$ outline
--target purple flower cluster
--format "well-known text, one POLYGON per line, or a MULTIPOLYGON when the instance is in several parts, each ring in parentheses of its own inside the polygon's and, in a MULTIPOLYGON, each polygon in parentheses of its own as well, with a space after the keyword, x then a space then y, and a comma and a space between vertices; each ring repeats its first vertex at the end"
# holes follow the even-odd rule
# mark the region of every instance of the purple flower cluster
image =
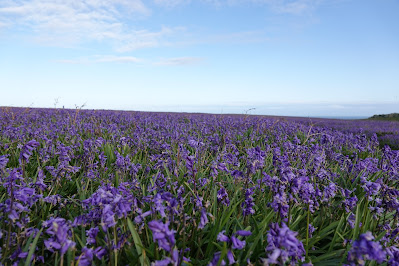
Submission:
POLYGON ((40 143, 33 139, 34 140, 31 140, 24 145, 22 146, 19 159, 21 164, 23 162, 24 162, 28 163, 29 161, 30 156, 31 156, 33 151, 40 145, 40 143))
POLYGON ((217 194, 217 198, 220 203, 226 206, 229 206, 230 204, 230 202, 228 194, 225 188, 223 187, 221 187, 217 194))
POLYGON ((100 259, 107 253, 105 249, 101 247, 95 248, 97 249, 91 248, 87 248, 86 246, 82 248, 81 255, 78 257, 76 257, 77 262, 79 266, 86 266, 93 265, 93 262, 94 256, 100 259))
POLYGON ((72 234, 71 227, 71 223, 62 218, 52 218, 43 222, 43 226, 48 229, 44 232, 51 236, 44 241, 46 248, 52 252, 59 251, 61 255, 65 254, 69 248, 73 248, 76 244, 75 242, 71 240, 72 234))
POLYGON ((117 219, 127 216, 132 210, 136 209, 137 202, 136 199, 128 188, 128 184, 120 184, 120 187, 116 188, 110 185, 106 185, 101 187, 87 199, 82 202, 82 206, 90 212, 86 213, 76 219, 75 220, 74 224, 87 224, 93 222, 101 226, 105 232, 108 228, 113 227, 117 224, 117 219))
POLYGON ((166 266, 171 264, 174 265, 181 265, 182 262, 187 262, 191 261, 186 257, 182 257, 182 261, 180 255, 181 254, 185 253, 176 249, 175 246, 176 243, 175 236, 176 231, 169 229, 170 222, 166 222, 165 224, 161 221, 153 220, 148 223, 148 227, 149 227, 153 234, 153 241, 158 243, 159 247, 168 252, 170 256, 163 259, 155 262, 155 265, 160 266, 166 266))
POLYGON ((303 244, 297 238, 298 233, 290 230, 286 224, 282 221, 281 227, 276 223, 271 224, 267 236, 267 240, 268 244, 266 248, 266 252, 268 256, 266 259, 263 259, 263 263, 267 265, 270 264, 275 264, 284 265, 284 263, 289 261, 295 263, 299 261, 303 261, 304 259, 305 252, 303 244))
POLYGON ((243 209, 243 215, 246 216, 254 214, 255 212, 254 206, 255 206, 253 195, 255 190, 255 187, 252 187, 245 190, 245 199, 243 203, 241 205, 243 209))
POLYGON ((148 227, 150 228, 153 233, 153 238, 154 242, 157 242, 160 247, 165 250, 169 252, 172 252, 173 248, 174 247, 176 242, 175 237, 174 235, 176 231, 172 230, 169 229, 169 222, 165 223, 165 224, 160 221, 155 220, 148 222, 148 227))
MULTIPOLYGON (((217 240, 221 242, 224 242, 230 245, 231 243, 231 249, 229 248, 226 255, 228 260, 228 264, 231 265, 235 263, 236 263, 236 261, 234 257, 234 254, 232 250, 241 250, 245 248, 246 242, 245 240, 241 240, 238 238, 250 236, 252 234, 250 231, 244 230, 239 230, 234 233, 231 237, 226 236, 225 234, 225 230, 224 230, 217 235, 217 240)), ((221 252, 219 251, 214 254, 213 258, 208 265, 209 266, 214 266, 218 265, 219 259, 220 261, 221 252)), ((226 261, 222 258, 221 265, 226 265, 226 261)))
POLYGON ((0 157, 0 169, 4 169, 6 166, 9 160, 9 158, 8 160, 9 155, 3 155, 1 156, 0 157))
POLYGON ((366 232, 368 233, 361 234, 358 240, 354 241, 350 250, 348 254, 348 259, 349 265, 365 265, 366 261, 374 260, 379 263, 382 263, 386 258, 386 253, 378 242, 374 241, 374 237, 371 232, 366 232))
POLYGON ((240 240, 235 236, 239 236, 243 237, 250 236, 252 233, 250 231, 242 230, 238 230, 230 237, 229 237, 225 235, 225 231, 220 232, 217 237, 217 240, 223 242, 231 243, 232 245, 232 249, 236 249, 240 250, 244 248, 246 243, 245 240, 240 240))

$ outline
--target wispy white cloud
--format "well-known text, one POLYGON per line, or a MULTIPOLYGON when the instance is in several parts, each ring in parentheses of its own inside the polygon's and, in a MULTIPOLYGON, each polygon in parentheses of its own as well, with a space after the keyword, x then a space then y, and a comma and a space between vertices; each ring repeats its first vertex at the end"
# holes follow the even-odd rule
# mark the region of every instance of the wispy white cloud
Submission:
MULTIPOLYGON (((137 21, 148 18, 152 13, 149 2, 141 0, 1 0, 0 5, 0 28, 20 29, 36 41, 46 45, 68 47, 76 45, 97 42, 105 43, 118 52, 122 53, 144 48, 149 48, 181 44, 185 45, 191 42, 184 37, 187 30, 183 27, 173 27, 161 26, 157 29, 152 29, 137 27, 137 21)), ((339 0, 198 0, 208 5, 225 6, 254 4, 266 7, 277 13, 302 14, 315 9, 322 2, 339 0)), ((222 34, 217 37, 208 36, 194 39, 191 44, 196 44, 204 42, 234 42, 238 40, 248 42, 253 41, 258 42, 260 38, 264 41, 264 35, 253 32, 240 32, 228 35, 222 34)), ((179 5, 193 3, 193 0, 153 0, 154 4, 164 7, 172 8, 179 5)), ((15 35, 22 31, 15 30, 15 35)), ((10 30, 7 34, 12 34, 10 30)))
POLYGON ((174 66, 193 65, 199 63, 205 59, 198 57, 185 57, 169 58, 165 58, 158 60, 146 59, 145 61, 144 59, 131 56, 126 56, 104 55, 94 55, 96 56, 82 57, 83 58, 57 60, 56 63, 71 64, 87 64, 110 63, 125 63, 144 64, 164 66, 174 66))
POLYGON ((322 0, 305 0, 285 1, 272 0, 270 1, 265 1, 271 6, 273 10, 279 13, 286 13, 291 14, 298 15, 310 12, 314 10, 321 4, 322 0))
POLYGON ((337 1, 335 0, 227 0, 228 2, 237 4, 238 3, 251 3, 268 6, 273 12, 281 14, 301 15, 307 13, 314 11, 318 6, 324 2, 329 1, 337 1))
POLYGON ((196 57, 180 57, 176 58, 170 58, 162 59, 154 63, 156 65, 177 65, 175 66, 182 65, 189 65, 196 64, 204 60, 202 59, 204 58, 196 57))
POLYGON ((4 2, 0 3, 0 25, 7 25, 27 29, 35 40, 49 45, 68 46, 81 43, 94 41, 101 42, 106 41, 117 51, 124 52, 142 48, 153 47, 159 46, 164 42, 163 38, 183 30, 179 28, 162 27, 158 30, 151 30, 135 28, 134 23, 137 19, 144 18, 151 14, 150 9, 146 7, 141 0, 35 0, 32 1, 26 0, 19 1, 15 0, 9 0, 4 2))
POLYGON ((159 31, 137 30, 138 31, 127 32, 124 34, 119 34, 113 38, 116 44, 116 50, 119 52, 125 52, 139 49, 144 48, 164 46, 169 44, 168 38, 172 36, 185 31, 184 27, 162 27, 159 31))
MULTIPOLYGON (((299 15, 312 11, 323 2, 330 1, 339 1, 337 0, 200 0, 201 2, 219 7, 250 4, 254 4, 266 6, 276 13, 283 13, 299 15)), ((192 0, 154 0, 155 3, 161 6, 172 7, 193 2, 192 0)))
POLYGON ((189 0, 154 0, 154 3, 160 6, 167 7, 169 8, 184 4, 187 4, 191 1, 189 0))
POLYGON ((104 55, 100 55, 102 56, 97 56, 84 58, 74 59, 68 59, 55 61, 59 63, 74 64, 83 64, 104 63, 141 63, 144 61, 140 59, 135 57, 129 56, 122 56, 104 55))
POLYGON ((210 43, 256 43, 260 42, 269 41, 270 39, 263 30, 256 30, 252 31, 248 31, 236 32, 226 34, 222 34, 212 35, 202 39, 203 40, 198 42, 210 43))

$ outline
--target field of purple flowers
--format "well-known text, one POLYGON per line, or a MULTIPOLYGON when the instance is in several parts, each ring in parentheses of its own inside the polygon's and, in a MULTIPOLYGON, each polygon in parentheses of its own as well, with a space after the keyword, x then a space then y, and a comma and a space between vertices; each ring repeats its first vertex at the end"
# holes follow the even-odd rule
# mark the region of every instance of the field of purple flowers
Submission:
POLYGON ((105 111, 3 108, 0 112, 0 265, 152 265, 382 265, 399 265, 399 230, 398 226, 399 196, 399 152, 386 147, 380 148, 377 137, 339 131, 331 127, 265 117, 191 114, 178 114, 105 111))
POLYGON ((386 145, 390 146, 392 149, 399 150, 399 121, 367 120, 369 119, 357 120, 341 120, 337 119, 299 118, 290 118, 292 120, 310 125, 314 125, 337 129, 344 132, 358 134, 365 134, 369 137, 371 137, 375 134, 378 139, 381 149, 386 145))

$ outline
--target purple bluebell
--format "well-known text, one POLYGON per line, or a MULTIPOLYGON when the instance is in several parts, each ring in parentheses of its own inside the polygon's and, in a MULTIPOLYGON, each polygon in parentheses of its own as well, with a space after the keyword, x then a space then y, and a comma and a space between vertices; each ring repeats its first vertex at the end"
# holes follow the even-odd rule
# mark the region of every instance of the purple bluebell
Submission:
POLYGON ((92 248, 87 248, 85 245, 82 249, 82 251, 81 255, 75 258, 77 261, 79 266, 84 266, 93 265, 94 256, 100 259, 107 253, 105 249, 101 247, 98 247, 94 249, 92 248))
POLYGON ((388 247, 386 250, 389 259, 388 261, 388 265, 395 266, 399 266, 399 248, 394 246, 390 246, 392 247, 388 247))
POLYGON ((309 238, 312 238, 312 236, 316 229, 315 228, 312 224, 309 224, 309 230, 308 228, 309 232, 309 238))
POLYGON ((246 244, 246 242, 247 241, 238 239, 235 235, 242 237, 250 236, 252 233, 249 231, 243 230, 239 230, 234 233, 233 236, 229 237, 226 235, 225 234, 225 230, 222 231, 217 234, 217 240, 221 242, 225 242, 229 244, 231 243, 231 248, 240 250, 244 248, 246 244))
POLYGON ((138 224, 142 225, 144 221, 145 217, 146 217, 152 214, 152 211, 147 211, 143 213, 141 209, 138 210, 139 215, 135 217, 134 221, 135 221, 136 224, 138 224))
POLYGON ((76 243, 71 240, 71 229, 70 222, 62 218, 51 218, 43 223, 43 226, 48 229, 45 232, 51 236, 47 239, 43 241, 47 249, 53 252, 59 250, 62 255, 65 254, 68 249, 74 247, 76 243))
POLYGON ((219 202, 223 204, 223 205, 228 206, 230 205, 230 202, 228 194, 225 188, 223 187, 221 187, 217 194, 218 203, 219 202))
POLYGON ((282 221, 281 227, 276 223, 272 223, 268 232, 267 236, 267 240, 268 244, 266 248, 266 252, 268 256, 266 259, 263 259, 264 263, 275 264, 284 263, 288 261, 295 263, 299 261, 303 261, 305 253, 304 247, 301 241, 296 238, 298 233, 290 230, 286 224, 282 221))
POLYGON ((207 213, 205 208, 203 208, 201 212, 200 221, 199 226, 198 224, 198 228, 203 229, 208 222, 209 221, 208 218, 208 213, 207 213))
POLYGON ((367 232, 360 235, 359 239, 353 242, 352 246, 348 254, 348 262, 352 265, 364 265, 366 261, 374 260, 379 263, 385 262, 386 258, 386 253, 383 249, 379 242, 373 241, 374 237, 371 232, 367 232))
POLYGON ((237 249, 240 250, 244 248, 246 244, 245 240, 240 240, 234 236, 231 236, 232 247, 233 249, 237 249))
POLYGON ((24 162, 28 163, 29 161, 30 156, 31 156, 33 151, 40 145, 40 143, 33 139, 34 140, 31 140, 24 145, 23 146, 21 149, 20 155, 19 159, 20 163, 24 162))
POLYGON ((0 169, 4 169, 6 166, 9 160, 8 157, 10 156, 7 154, 5 155, 1 155, 0 158, 0 169))
POLYGON ((234 255, 231 250, 228 250, 227 252, 227 256, 229 263, 229 265, 231 265, 235 263, 236 262, 234 256, 234 255))
POLYGON ((225 230, 224 230, 220 232, 219 232, 217 236, 217 240, 223 242, 229 242, 230 240, 230 238, 224 234, 225 232, 225 230))
POLYGON ((355 227, 355 222, 356 216, 352 213, 351 212, 347 219, 347 221, 349 225, 352 229, 355 227))
MULTIPOLYGON (((171 265, 175 266, 184 265, 183 262, 190 262, 190 259, 184 256, 181 258, 180 254, 184 255, 180 253, 184 253, 183 251, 180 251, 175 248, 168 258, 166 257, 162 260, 156 261, 154 262, 154 266, 166 266, 171 265)), ((187 250, 189 250, 188 248, 187 250)))
POLYGON ((328 202, 330 199, 335 197, 337 189, 336 190, 336 186, 334 182, 330 182, 324 189, 323 193, 322 202, 328 202))
POLYGON ((239 230, 235 232, 235 234, 241 236, 246 236, 244 237, 249 236, 252 234, 250 231, 244 230, 239 230))
POLYGON ((39 168, 38 171, 38 176, 36 182, 33 184, 41 190, 43 191, 48 187, 44 182, 44 180, 46 177, 42 169, 39 168))
POLYGON ((346 212, 348 212, 352 211, 357 204, 358 200, 358 199, 356 195, 351 197, 349 196, 356 190, 351 191, 347 189, 341 189, 341 193, 343 194, 344 198, 344 199, 342 202, 343 206, 344 205, 346 212))
POLYGON ((275 212, 279 213, 281 218, 287 217, 288 215, 289 206, 287 196, 285 192, 284 191, 280 191, 274 195, 273 200, 270 204, 270 205, 274 210, 275 212))
POLYGON ((155 220, 148 222, 148 227, 150 228, 153 233, 153 241, 158 243, 159 246, 163 249, 171 253, 174 246, 176 242, 175 237, 174 235, 176 231, 172 230, 169 229, 169 222, 165 223, 165 224, 160 221, 155 220))
MULTIPOLYGON (((220 265, 218 264, 220 259, 221 253, 220 251, 216 252, 215 252, 212 259, 209 263, 208 266, 215 266, 220 265)), ((227 265, 226 264, 226 263, 224 259, 223 258, 220 264, 221 266, 227 265)))
POLYGON ((243 209, 243 215, 246 216, 251 215, 255 213, 255 209, 253 208, 255 205, 253 196, 255 189, 255 187, 252 187, 245 190, 245 197, 244 201, 241 205, 241 206, 243 209))
POLYGON ((93 248, 82 247, 82 254, 78 257, 76 257, 77 262, 78 260, 78 265, 81 266, 87 266, 92 265, 93 257, 94 253, 93 248))
POLYGON ((90 229, 86 231, 86 237, 87 235, 86 241, 88 245, 92 245, 96 244, 96 238, 99 231, 99 228, 97 227, 93 227, 95 228, 90 228, 90 229))

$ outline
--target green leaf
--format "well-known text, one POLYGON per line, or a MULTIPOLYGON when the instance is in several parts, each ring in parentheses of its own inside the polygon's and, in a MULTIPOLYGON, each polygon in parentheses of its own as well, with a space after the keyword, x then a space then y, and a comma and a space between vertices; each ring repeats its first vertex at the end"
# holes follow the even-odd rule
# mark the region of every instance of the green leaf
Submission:
POLYGON ((42 231, 43 231, 43 228, 41 228, 39 232, 37 234, 34 240, 33 241, 32 245, 30 246, 28 255, 25 262, 25 266, 29 266, 30 264, 30 262, 34 253, 37 243, 42 231))
POLYGON ((33 240, 33 234, 31 234, 31 235, 28 239, 27 243, 23 249, 24 252, 27 252, 29 249, 30 245, 33 240))
MULTIPOLYGON (((332 258, 337 257, 336 259, 342 260, 341 259, 342 254, 345 252, 345 249, 340 249, 342 250, 339 250, 327 253, 312 259, 313 264, 314 263, 323 262, 317 265, 324 265, 325 261, 332 258)), ((338 263, 334 265, 338 265, 340 263, 338 263)))
POLYGON ((232 214, 235 210, 236 210, 237 206, 241 203, 239 202, 235 204, 234 207, 232 207, 230 211, 224 216, 222 221, 220 225, 220 228, 223 228, 229 219, 232 214))
MULTIPOLYGON (((256 247, 259 241, 263 236, 264 235, 270 220, 274 217, 274 211, 270 210, 269 214, 265 217, 263 221, 260 223, 259 228, 261 228, 261 230, 257 233, 256 237, 249 248, 246 256, 243 261, 247 261, 253 251, 256 247)), ((248 239, 248 241, 249 243, 250 239, 248 239)))
POLYGON ((361 220, 360 208, 362 201, 361 201, 357 204, 356 211, 355 228, 354 227, 352 238, 352 240, 356 240, 358 237, 360 229, 359 230, 360 218, 361 220))
POLYGON ((227 244, 225 241, 223 244, 223 249, 220 256, 217 266, 220 266, 224 258, 227 254, 228 250, 227 249, 227 244))
POLYGON ((149 266, 150 264, 149 260, 146 256, 145 250, 141 247, 143 247, 140 237, 137 232, 130 218, 127 218, 127 220, 128 226, 133 238, 136 249, 137 252, 140 258, 140 264, 143 266, 149 266))
POLYGON ((339 221, 335 221, 328 226, 322 230, 321 230, 319 234, 312 238, 310 242, 310 246, 312 246, 319 241, 329 236, 332 232, 332 229, 333 231, 335 227, 336 228, 339 223, 339 221))
POLYGON ((328 252, 331 252, 334 246, 338 236, 339 232, 340 229, 345 219, 345 213, 343 213, 340 220, 338 225, 336 229, 332 240, 329 248, 328 252))

